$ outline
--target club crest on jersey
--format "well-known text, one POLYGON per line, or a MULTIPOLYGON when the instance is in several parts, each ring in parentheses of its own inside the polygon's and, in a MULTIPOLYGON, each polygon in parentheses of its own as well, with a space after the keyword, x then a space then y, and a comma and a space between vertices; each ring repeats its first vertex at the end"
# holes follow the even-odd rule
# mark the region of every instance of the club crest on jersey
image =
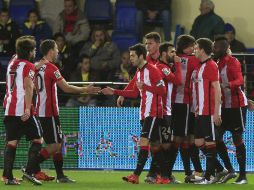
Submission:
POLYGON ((54 72, 54 74, 56 78, 57 79, 61 78, 61 74, 60 74, 59 70, 58 70, 54 72))
POLYGON ((163 68, 162 71, 167 77, 170 73, 169 69, 165 68, 163 68))
POLYGON ((34 77, 35 72, 32 70, 30 70, 29 73, 29 77, 33 79, 34 77))
POLYGON ((165 86, 164 82, 165 81, 161 80, 156 84, 157 87, 161 86, 165 86))

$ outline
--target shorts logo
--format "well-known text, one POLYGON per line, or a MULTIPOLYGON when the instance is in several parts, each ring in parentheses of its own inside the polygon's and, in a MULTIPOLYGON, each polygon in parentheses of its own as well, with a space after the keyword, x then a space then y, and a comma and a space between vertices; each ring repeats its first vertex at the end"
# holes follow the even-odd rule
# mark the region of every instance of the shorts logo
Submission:
POLYGON ((157 87, 161 86, 165 86, 164 82, 165 81, 161 80, 156 84, 157 87))
POLYGON ((166 76, 169 76, 170 72, 169 69, 165 68, 163 68, 162 71, 166 76))
POLYGON ((29 72, 29 76, 32 80, 34 78, 35 72, 32 70, 30 70, 29 72))
POLYGON ((57 79, 61 78, 61 75, 59 70, 58 70, 54 72, 54 74, 56 78, 57 79))

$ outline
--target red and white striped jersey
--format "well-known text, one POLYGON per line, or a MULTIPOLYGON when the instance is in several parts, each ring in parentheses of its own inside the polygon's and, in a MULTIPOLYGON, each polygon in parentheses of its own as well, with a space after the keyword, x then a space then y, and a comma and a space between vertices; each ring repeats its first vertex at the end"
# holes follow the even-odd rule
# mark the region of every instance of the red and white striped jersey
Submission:
POLYGON ((190 81, 192 72, 197 68, 198 68, 199 64, 200 61, 194 56, 190 55, 179 55, 179 56, 181 59, 182 80, 182 81, 181 85, 174 85, 173 91, 172 102, 177 103, 191 104, 191 98, 190 81))
POLYGON ((214 114, 215 102, 215 92, 213 86, 212 87, 212 82, 219 81, 219 73, 217 64, 212 59, 208 59, 207 61, 202 63, 202 64, 198 70, 196 76, 196 81, 195 85, 196 89, 197 107, 197 111, 198 115, 212 115, 214 114))
POLYGON ((177 72, 173 73, 170 67, 167 63, 165 63, 160 60, 158 60, 155 66, 157 67, 159 71, 161 76, 164 81, 166 89, 166 96, 163 96, 163 115, 171 115, 172 107, 172 98, 173 84, 178 85, 181 83, 182 79, 181 67, 181 63, 175 63, 176 71, 177 72))
POLYGON ((162 118, 163 116, 163 109, 162 96, 166 94, 165 84, 160 75, 159 72, 156 67, 151 64, 147 63, 147 64, 143 66, 143 68, 137 70, 137 71, 132 81, 132 89, 130 90, 114 90, 114 94, 122 96, 132 98, 136 98, 139 93, 141 97, 140 108, 140 119, 142 120, 149 116, 162 118), (143 88, 142 90, 139 90, 136 85, 136 81, 144 83, 143 88))
MULTIPOLYGON (((22 59, 17 59, 15 56, 10 62, 8 65, 7 69, 6 78, 6 93, 4 101, 5 115, 8 116, 21 116, 23 115, 26 108, 25 95, 24 79, 27 77, 32 79, 33 81, 35 73, 35 69, 34 65, 30 62, 26 60, 22 59)), ((33 107, 32 105, 31 114, 33 114, 33 107)))
POLYGON ((222 88, 222 107, 227 108, 237 108, 247 106, 247 99, 244 93, 241 89, 241 85, 244 85, 244 81, 242 75, 240 62, 234 57, 228 55, 226 56, 225 56, 217 62, 219 68, 220 74, 220 79, 222 84, 229 84, 229 88, 222 88))
POLYGON ((40 67, 40 68, 36 69, 36 85, 38 93, 36 101, 36 112, 39 117, 47 117, 58 116, 59 114, 58 100, 57 91, 57 87, 56 83, 61 80, 63 79, 58 69, 54 64, 49 62, 40 67))

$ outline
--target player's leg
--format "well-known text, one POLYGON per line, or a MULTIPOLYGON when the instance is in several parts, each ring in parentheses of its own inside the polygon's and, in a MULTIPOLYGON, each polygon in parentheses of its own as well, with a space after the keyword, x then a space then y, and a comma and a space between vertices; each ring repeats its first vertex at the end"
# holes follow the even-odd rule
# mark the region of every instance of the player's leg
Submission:
POLYGON ((20 184, 18 180, 16 180, 13 176, 12 169, 13 171, 13 166, 16 154, 16 149, 18 142, 23 134, 23 128, 20 124, 19 118, 18 117, 6 116, 5 115, 4 122, 6 133, 6 143, 4 153, 4 159, 3 178, 6 185, 18 185, 20 184))
POLYGON ((248 183, 246 175, 246 149, 243 138, 242 134, 245 129, 246 116, 247 108, 245 107, 243 107, 238 109, 239 114, 239 121, 242 121, 237 125, 240 127, 235 127, 232 133, 232 136, 234 144, 236 148, 236 153, 237 161, 239 165, 239 175, 238 179, 233 183, 238 184, 244 184, 248 183))
POLYGON ((155 124, 156 118, 150 117, 148 117, 141 121, 142 127, 140 142, 140 149, 138 155, 137 164, 133 174, 130 175, 122 178, 123 180, 131 183, 138 184, 139 182, 139 177, 141 173, 142 172, 148 158, 149 148, 149 139, 152 133, 152 131, 155 126, 155 124))

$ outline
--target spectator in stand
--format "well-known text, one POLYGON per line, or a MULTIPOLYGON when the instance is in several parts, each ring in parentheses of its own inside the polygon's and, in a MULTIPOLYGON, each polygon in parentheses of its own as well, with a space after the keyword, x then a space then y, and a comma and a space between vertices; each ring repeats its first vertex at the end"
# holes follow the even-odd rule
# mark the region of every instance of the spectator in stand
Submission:
POLYGON ((230 48, 232 52, 233 53, 246 52, 246 48, 244 44, 241 42, 235 39, 236 31, 234 27, 234 26, 229 23, 226 23, 225 26, 225 36, 230 44, 230 48))
MULTIPOLYGON (((35 37, 36 42, 37 46, 36 48, 39 49, 39 47, 40 43, 44 40, 52 37, 52 31, 48 24, 43 20, 41 19, 38 11, 34 9, 28 12, 28 17, 26 21, 24 23, 22 27, 22 34, 25 35, 30 35, 35 37)), ((41 56, 39 52, 37 55, 37 56, 41 56)))
POLYGON ((201 13, 195 20, 192 26, 191 32, 190 33, 195 39, 204 38, 208 38, 212 40, 218 35, 224 34, 224 23, 223 19, 214 12, 215 5, 214 4, 211 0, 201 0, 200 8, 200 13, 201 13))
POLYGON ((53 37, 58 47, 59 52, 58 57, 57 64, 56 64, 60 71, 63 77, 68 81, 72 72, 73 71, 75 70, 77 65, 72 52, 71 47, 69 44, 67 44, 64 34, 60 33, 56 33, 53 37))
POLYGON ((156 20, 161 19, 163 24, 164 37, 167 42, 171 39, 171 21, 170 12, 171 0, 136 0, 136 6, 138 10, 136 18, 137 29, 136 29, 140 39, 141 41, 143 37, 143 31, 144 21, 147 20, 152 22, 156 20))
POLYGON ((55 22, 54 33, 60 32, 64 34, 67 42, 71 44, 72 45, 78 45, 76 44, 82 41, 86 41, 89 37, 90 31, 90 27, 88 21, 85 16, 85 15, 82 11, 78 9, 76 0, 64 0, 64 10, 58 15, 56 20, 55 22))
POLYGON ((97 27, 93 29, 91 37, 91 41, 85 43, 83 47, 80 52, 80 55, 85 54, 91 57, 91 69, 99 76, 101 81, 107 81, 114 80, 115 74, 115 73, 121 62, 120 56, 120 52, 116 45, 112 42, 107 31, 103 28, 101 27, 97 27))
POLYGON ((18 25, 13 21, 11 19, 9 16, 8 10, 6 9, 2 9, 0 12, 0 56, 12 56, 15 52, 15 44, 16 40, 20 35, 20 33, 18 25))
MULTIPOLYGON (((97 81, 98 77, 90 70, 90 58, 86 55, 81 55, 80 59, 79 66, 76 70, 76 71, 72 73, 70 80, 72 82, 90 82, 97 81)), ((94 95, 85 95, 81 96, 74 96, 70 98, 66 104, 66 107, 70 107, 87 106, 96 106, 96 101, 97 103, 96 96, 94 95)))
POLYGON ((119 77, 117 77, 119 81, 121 81, 126 82, 130 80, 133 76, 132 77, 130 76, 132 72, 131 72, 133 69, 134 68, 134 73, 135 75, 136 68, 133 67, 131 63, 130 64, 130 60, 129 51, 126 51, 121 54, 121 62, 120 67, 119 67, 116 75, 119 77))

